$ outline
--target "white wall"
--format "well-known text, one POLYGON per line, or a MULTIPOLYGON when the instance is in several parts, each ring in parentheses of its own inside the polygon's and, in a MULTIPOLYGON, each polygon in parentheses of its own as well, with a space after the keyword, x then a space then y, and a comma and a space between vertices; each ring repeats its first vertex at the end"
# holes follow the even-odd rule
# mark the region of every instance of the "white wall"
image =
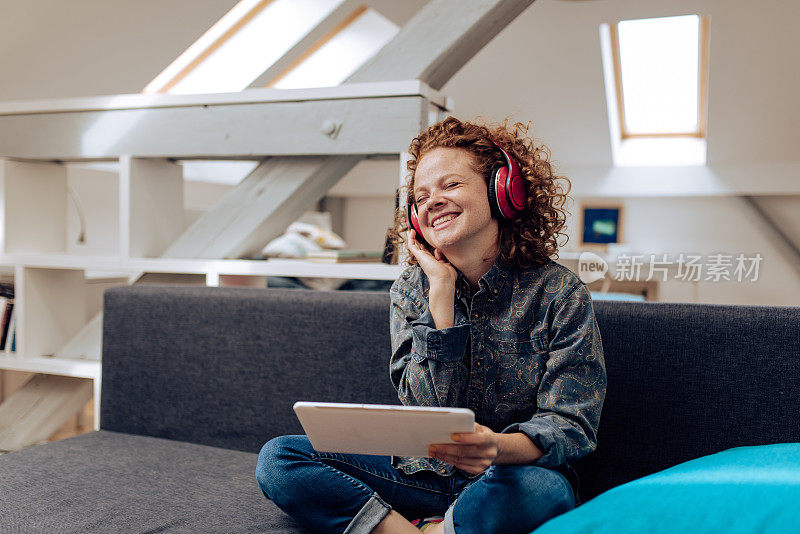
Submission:
POLYGON ((68 183, 82 208, 85 219, 85 243, 78 242, 81 227, 76 204, 71 198, 67 198, 67 216, 66 233, 67 253, 72 254, 97 255, 115 255, 119 253, 120 238, 119 215, 119 182, 117 173, 78 166, 68 166, 68 183))
MULTIPOLYGON (((601 200, 605 202, 615 202, 623 207, 623 230, 625 242, 633 253, 644 254, 646 261, 651 253, 660 259, 664 253, 668 255, 668 261, 675 261, 681 253, 707 256, 712 254, 737 255, 741 253, 750 258, 759 252, 762 256, 757 281, 706 281, 706 270, 702 274, 703 281, 697 284, 696 297, 698 302, 729 304, 800 305, 800 282, 797 269, 790 264, 772 240, 770 235, 763 232, 749 211, 743 209, 738 198, 618 198, 601 200)), ((672 287, 666 289, 663 300, 680 301, 691 301, 695 299, 694 289, 684 282, 677 281, 673 272, 667 280, 672 287)), ((578 245, 577 209, 573 209, 568 233, 570 240, 565 250, 576 250, 578 245)))
POLYGON ((0 86, 0 100, 10 100, 97 95, 139 92, 154 77, 235 4, 237 0, 78 0, 65 2, 45 0, 0 0, 0 64, 3 74, 3 82, 0 86))

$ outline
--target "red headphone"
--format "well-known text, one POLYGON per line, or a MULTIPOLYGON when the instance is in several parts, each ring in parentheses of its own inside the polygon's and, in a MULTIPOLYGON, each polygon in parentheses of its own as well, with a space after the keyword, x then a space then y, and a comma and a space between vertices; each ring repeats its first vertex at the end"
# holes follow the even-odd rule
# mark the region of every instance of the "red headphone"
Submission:
MULTIPOLYGON (((493 215, 499 219, 512 219, 524 208, 526 197, 525 185, 518 165, 498 143, 492 141, 501 151, 506 161, 506 165, 496 164, 492 169, 488 183, 488 194, 490 207, 493 215)), ((425 244, 419 223, 416 208, 413 203, 407 201, 407 216, 408 226, 415 230, 416 238, 420 243, 425 244)))

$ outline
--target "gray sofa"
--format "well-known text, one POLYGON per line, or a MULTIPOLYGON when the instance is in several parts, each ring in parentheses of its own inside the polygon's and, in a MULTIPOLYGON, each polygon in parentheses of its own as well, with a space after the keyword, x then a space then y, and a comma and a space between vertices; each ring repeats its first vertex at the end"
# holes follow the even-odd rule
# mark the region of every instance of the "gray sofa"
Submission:
MULTIPOLYGON (((105 292, 101 431, 0 456, 0 532, 254 532, 293 533, 305 531, 262 497, 254 478, 257 453, 264 442, 277 435, 302 432, 291 408, 296 400, 397 403, 386 366, 390 352, 387 293, 226 288, 131 286, 105 292)), ((594 303, 603 339, 609 386, 600 428, 598 449, 578 466, 583 500, 622 483, 693 458, 736 446, 800 441, 796 414, 800 399, 800 315, 798 308, 744 307, 613 302, 594 303)))

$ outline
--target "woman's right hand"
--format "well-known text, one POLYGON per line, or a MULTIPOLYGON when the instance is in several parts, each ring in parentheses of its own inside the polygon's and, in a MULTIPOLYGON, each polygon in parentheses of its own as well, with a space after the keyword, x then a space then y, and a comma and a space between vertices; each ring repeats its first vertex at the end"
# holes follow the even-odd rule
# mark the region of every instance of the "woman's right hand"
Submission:
POLYGON ((416 238, 416 233, 414 229, 409 229, 408 234, 408 247, 409 251, 417 260, 420 266, 427 276, 432 285, 436 283, 455 284, 457 277, 457 272, 444 255, 436 248, 432 255, 416 238))
POLYGON ((416 232, 411 228, 408 233, 408 250, 417 260, 428 278, 430 285, 428 298, 431 315, 437 328, 442 329, 452 327, 454 323, 454 309, 455 285, 457 278, 457 271, 441 252, 436 248, 432 254, 416 240, 416 232))

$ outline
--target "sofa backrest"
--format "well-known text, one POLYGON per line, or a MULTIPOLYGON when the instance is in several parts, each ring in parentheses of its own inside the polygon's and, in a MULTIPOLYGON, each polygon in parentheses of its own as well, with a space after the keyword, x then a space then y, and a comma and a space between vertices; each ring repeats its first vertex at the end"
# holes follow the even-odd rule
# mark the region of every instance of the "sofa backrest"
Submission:
POLYGON ((721 451, 732 447, 800 441, 800 313, 799 307, 774 307, 596 301, 594 307, 601 333, 608 378, 607 394, 601 418, 597 450, 579 465, 582 497, 587 498, 620 484, 693 458, 721 451))
POLYGON ((109 289, 104 293, 103 362, 101 404, 101 429, 145 435, 255 452, 268 440, 278 435, 303 433, 291 406, 298 400, 400 404, 388 376, 388 355, 391 349, 388 327, 389 295, 381 293, 238 288, 177 287, 140 285, 109 289))
MULTIPOLYGON (((256 452, 265 441, 277 435, 303 432, 291 408, 299 400, 399 404, 388 374, 389 340, 389 298, 387 293, 331 292, 296 290, 154 286, 118 287, 105 291, 101 427, 105 429, 256 452)), ((594 305, 603 341, 609 386, 600 425, 598 450, 578 464, 583 499, 589 498, 611 487, 695 457, 737 446, 800 441, 800 423, 796 415, 800 399, 800 308, 718 306, 597 301, 594 305)))

